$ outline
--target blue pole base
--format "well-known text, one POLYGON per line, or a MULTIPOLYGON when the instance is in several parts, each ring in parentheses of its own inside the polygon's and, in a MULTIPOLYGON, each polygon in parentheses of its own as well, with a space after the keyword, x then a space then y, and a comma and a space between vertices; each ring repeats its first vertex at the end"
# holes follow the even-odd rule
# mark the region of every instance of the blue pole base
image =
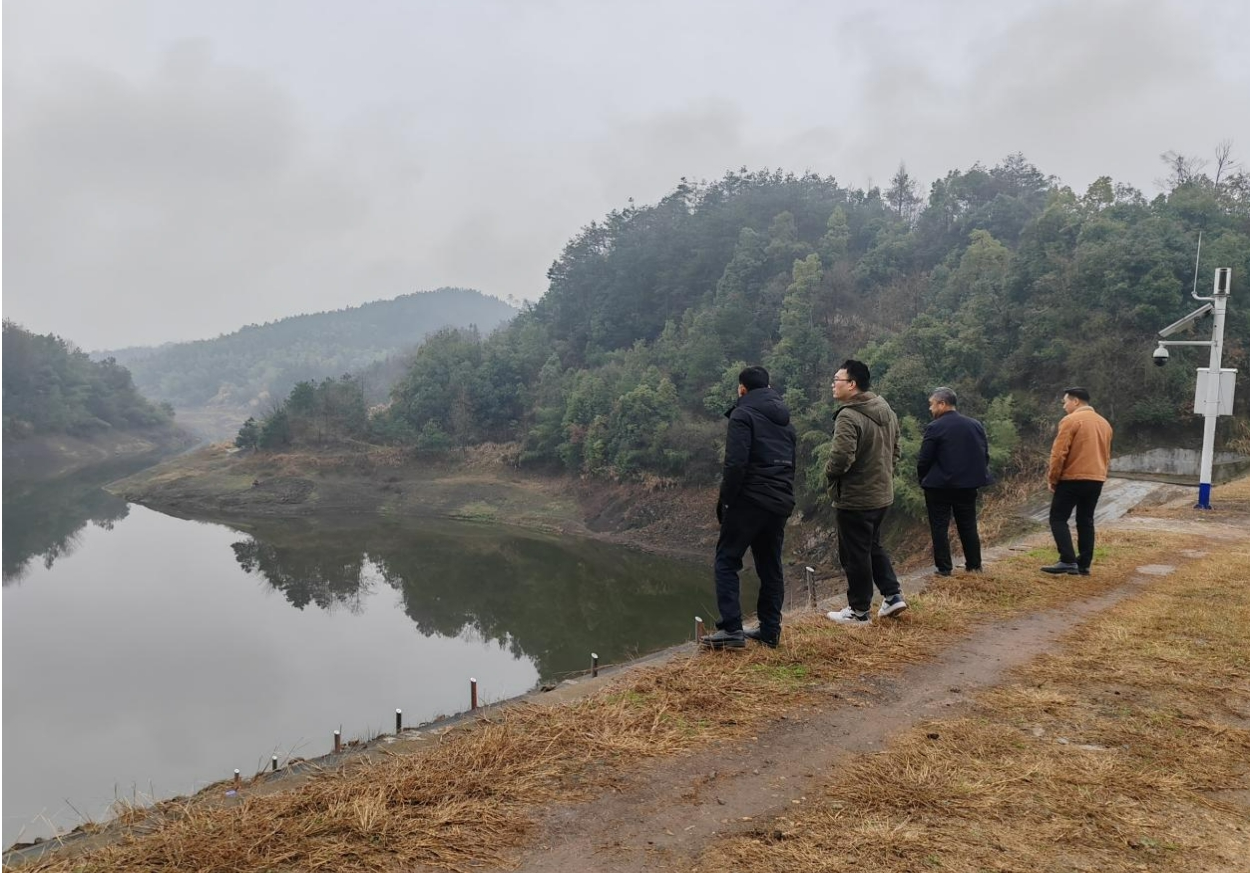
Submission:
POLYGON ((1211 483, 1201 483, 1199 486, 1199 492, 1198 501, 1193 508, 1197 509, 1209 510, 1212 508, 1210 503, 1211 483))

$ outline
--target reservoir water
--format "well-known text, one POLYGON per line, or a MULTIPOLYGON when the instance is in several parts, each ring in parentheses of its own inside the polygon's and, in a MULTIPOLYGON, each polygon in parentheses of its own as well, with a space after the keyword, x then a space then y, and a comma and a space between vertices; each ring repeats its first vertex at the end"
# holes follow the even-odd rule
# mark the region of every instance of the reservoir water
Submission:
POLYGON ((86 818, 104 820, 116 799, 144 801, 191 793, 238 770, 248 776, 278 758, 313 757, 329 752, 336 727, 348 739, 393 731, 395 708, 403 708, 405 726, 468 709, 471 676, 484 702, 507 698, 589 668, 591 651, 608 665, 691 638, 694 615, 716 616, 708 566, 676 561, 598 542, 486 524, 365 519, 272 523, 245 530, 175 518, 116 499, 97 487, 126 471, 28 488, 5 485, 3 623, 3 845, 71 828, 86 818))

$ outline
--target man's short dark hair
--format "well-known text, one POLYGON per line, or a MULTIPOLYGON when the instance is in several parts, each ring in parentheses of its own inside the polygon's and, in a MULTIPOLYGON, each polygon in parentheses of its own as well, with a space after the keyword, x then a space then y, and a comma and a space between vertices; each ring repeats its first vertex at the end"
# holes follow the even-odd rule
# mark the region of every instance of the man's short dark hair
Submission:
POLYGON ((859 391, 867 391, 871 383, 871 378, 869 368, 864 363, 852 359, 848 359, 841 364, 841 369, 845 370, 849 379, 855 383, 859 391))
POLYGON ((1063 391, 1064 395, 1073 397, 1085 403, 1090 403, 1090 395, 1087 389, 1075 386, 1066 388, 1063 391))
POLYGON ((739 383, 749 391, 758 389, 768 387, 770 383, 770 379, 768 371, 761 366, 750 366, 741 371, 739 375, 739 383))
POLYGON ((930 395, 930 399, 932 399, 952 407, 957 407, 957 397, 956 393, 953 389, 946 387, 938 387, 933 390, 930 395))

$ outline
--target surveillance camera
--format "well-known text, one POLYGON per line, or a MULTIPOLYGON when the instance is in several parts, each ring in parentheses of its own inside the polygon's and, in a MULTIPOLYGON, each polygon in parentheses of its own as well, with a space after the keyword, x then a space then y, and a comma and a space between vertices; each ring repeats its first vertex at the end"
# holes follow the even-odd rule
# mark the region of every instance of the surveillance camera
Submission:
POLYGON ((1168 350, 1164 347, 1160 346, 1154 351, 1153 356, 1154 364, 1160 367, 1164 366, 1167 362, 1170 356, 1168 350))

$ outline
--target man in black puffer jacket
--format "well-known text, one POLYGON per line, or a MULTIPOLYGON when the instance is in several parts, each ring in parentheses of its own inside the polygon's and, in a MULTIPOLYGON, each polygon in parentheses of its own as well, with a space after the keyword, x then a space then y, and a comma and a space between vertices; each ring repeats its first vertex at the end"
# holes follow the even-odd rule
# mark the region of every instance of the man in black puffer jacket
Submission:
POLYGON ((790 413, 776 391, 769 387, 769 373, 756 365, 740 372, 737 404, 726 413, 729 420, 722 481, 716 512, 721 526, 714 567, 719 617, 717 633, 702 637, 701 644, 710 648, 743 648, 748 637, 775 648, 779 641, 784 588, 782 553, 785 525, 795 506, 794 485, 796 453, 796 431, 790 423, 790 413), (757 608, 759 628, 743 631, 738 575, 746 549, 750 548, 761 585, 757 608))

